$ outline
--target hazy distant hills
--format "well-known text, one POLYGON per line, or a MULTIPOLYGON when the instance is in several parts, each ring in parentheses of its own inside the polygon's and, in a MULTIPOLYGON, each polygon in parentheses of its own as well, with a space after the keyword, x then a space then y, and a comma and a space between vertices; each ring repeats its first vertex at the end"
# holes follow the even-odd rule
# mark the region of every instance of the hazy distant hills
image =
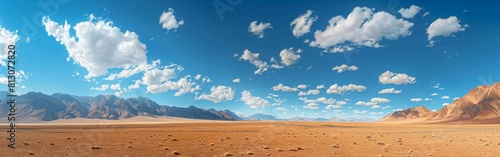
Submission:
POLYGON ((500 119, 500 83, 496 83, 490 86, 486 85, 477 87, 471 90, 464 96, 456 100, 452 103, 435 112, 431 112, 426 108, 422 106, 401 111, 397 111, 384 117, 379 120, 379 122, 398 121, 408 120, 415 119, 419 119, 422 121, 458 121, 483 120, 500 119))
MULTIPOLYGON (((218 111, 213 109, 207 110, 192 106, 185 108, 160 105, 153 101, 145 97, 131 98, 119 98, 113 95, 99 95, 95 97, 85 97, 59 93, 48 95, 37 92, 30 92, 16 98, 16 122, 33 122, 50 121, 58 119, 84 118, 105 119, 123 119, 138 116, 168 116, 198 119, 219 120, 244 120, 229 110, 224 110, 218 111)), ((8 99, 6 96, 8 92, 0 92, 1 103, 6 105, 0 105, 0 113, 3 117, 0 118, 0 122, 7 122, 7 118, 2 115, 7 115, 10 109, 7 103, 8 99)))
POLYGON ((294 121, 305 122, 309 121, 320 122, 376 122, 376 120, 375 119, 367 118, 341 118, 333 117, 328 119, 324 118, 310 118, 296 117, 288 119, 280 119, 275 117, 271 115, 261 114, 256 114, 246 117, 243 118, 246 120, 259 120, 278 121, 294 121))

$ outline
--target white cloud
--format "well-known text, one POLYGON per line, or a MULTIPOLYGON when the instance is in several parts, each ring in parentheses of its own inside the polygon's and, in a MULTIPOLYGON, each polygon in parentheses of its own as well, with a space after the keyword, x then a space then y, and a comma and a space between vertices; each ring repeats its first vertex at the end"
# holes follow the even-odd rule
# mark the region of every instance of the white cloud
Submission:
POLYGON ((363 111, 357 110, 353 110, 353 113, 358 114, 363 114, 368 112, 364 110, 363 111))
POLYGON ((92 87, 91 90, 105 91, 106 90, 110 87, 108 86, 110 85, 104 84, 99 87, 92 87))
POLYGON ((268 106, 269 106, 269 101, 266 100, 259 97, 252 96, 250 91, 245 90, 245 91, 242 92, 242 96, 241 99, 245 104, 250 106, 250 108, 264 108, 268 106))
POLYGON ((415 77, 412 77, 406 74, 400 73, 393 73, 389 71, 386 71, 379 76, 379 82, 383 84, 394 84, 398 85, 405 84, 412 84, 416 83, 416 81, 415 77))
POLYGON ((338 73, 342 73, 344 71, 355 71, 359 68, 358 67, 353 65, 351 66, 345 65, 347 64, 341 64, 343 65, 333 67, 332 70, 336 70, 338 73))
POLYGON ((296 37, 298 38, 299 37, 310 32, 310 29, 312 25, 318 18, 317 16, 312 16, 313 11, 309 10, 304 14, 302 14, 291 22, 289 26, 293 26, 292 34, 296 37))
POLYGON ((458 100, 459 98, 460 97, 457 97, 453 98, 453 100, 458 100))
POLYGON ((294 53, 293 47, 288 49, 283 49, 280 53, 281 60, 283 60, 280 62, 287 66, 293 65, 293 64, 297 63, 300 58, 299 51, 296 52, 298 53, 294 53))
POLYGON ((281 111, 286 111, 288 110, 282 107, 278 107, 274 110, 281 111))
POLYGON ((303 84, 301 84, 297 86, 297 88, 302 89, 306 89, 307 87, 307 85, 303 84))
POLYGON ((235 78, 237 79, 233 79, 232 82, 235 83, 240 83, 240 78, 235 78))
POLYGON ((211 82, 213 81, 208 77, 203 77, 202 80, 203 84, 204 83, 208 82, 206 83, 211 82))
POLYGON ((147 92, 155 94, 169 91, 170 90, 178 90, 173 96, 180 96, 187 93, 193 93, 201 89, 201 87, 192 81, 189 76, 183 77, 176 81, 170 81, 175 75, 175 70, 168 67, 163 67, 163 69, 156 68, 149 70, 145 72, 142 78, 142 84, 146 85, 147 92))
POLYGON ((401 8, 398 12, 403 16, 401 17, 408 18, 412 18, 417 14, 419 13, 422 8, 418 6, 412 5, 410 8, 406 9, 407 8, 401 8))
POLYGON ((135 79, 134 84, 128 86, 127 89, 129 90, 134 89, 138 89, 139 88, 141 83, 142 83, 142 80, 136 80, 135 79))
POLYGON ((194 78, 196 80, 200 80, 202 75, 201 74, 197 74, 194 78))
POLYGON ((214 86, 210 89, 211 93, 210 94, 206 94, 204 93, 197 97, 196 99, 200 100, 202 99, 211 101, 215 103, 218 103, 224 100, 231 100, 233 99, 235 94, 234 90, 230 87, 224 86, 214 86))
POLYGON ((364 106, 372 106, 373 109, 382 107, 377 105, 379 104, 382 104, 390 102, 390 100, 385 98, 373 97, 375 98, 372 98, 369 102, 359 101, 355 104, 357 105, 364 106))
POLYGON ((460 25, 460 20, 458 20, 458 18, 454 16, 450 16, 449 18, 445 19, 439 18, 430 24, 431 25, 427 28, 428 40, 431 43, 427 46, 431 47, 434 45, 435 41, 431 40, 435 37, 441 36, 443 37, 447 37, 454 33, 461 31, 464 31, 465 29, 468 25, 460 25))
POLYGON ((309 90, 306 92, 305 92, 302 91, 298 93, 298 96, 302 96, 313 95, 317 95, 321 92, 320 91, 315 89, 316 90, 309 90))
POLYGON ((310 42, 310 46, 322 48, 327 52, 342 52, 351 50, 357 46, 376 47, 374 48, 383 47, 379 43, 382 39, 397 40, 401 35, 402 37, 411 35, 410 28, 415 24, 401 19, 396 19, 396 17, 386 12, 381 11, 374 14, 371 9, 364 7, 355 7, 351 13, 345 18, 340 15, 334 17, 329 20, 329 26, 327 26, 325 30, 317 30, 314 34, 315 40, 310 42))
POLYGON ((427 15, 431 12, 427 12, 423 14, 422 17, 428 16, 427 15))
POLYGON ((386 107, 382 107, 382 109, 386 109, 391 107, 389 106, 384 106, 386 107))
POLYGON ((377 93, 379 94, 399 94, 403 91, 401 90, 397 90, 394 88, 385 88, 387 89, 382 89, 382 90, 377 93))
POLYGON ((433 99, 429 98, 425 98, 424 101, 431 101, 433 99))
POLYGON ((8 55, 8 46, 11 45, 16 45, 16 43, 19 39, 19 37, 17 34, 17 30, 15 31, 10 31, 4 28, 0 25, 0 65, 3 65, 1 66, 6 67, 7 65, 5 61, 7 59, 8 55))
POLYGON ((395 109, 391 111, 395 112, 398 111, 402 111, 404 109, 395 109))
POLYGON ((317 103, 309 103, 305 106, 303 106, 303 108, 316 109, 318 109, 319 108, 317 103))
POLYGON ((269 65, 265 62, 261 61, 259 57, 259 53, 253 53, 247 49, 245 49, 243 54, 240 58, 240 60, 242 59, 246 61, 248 61, 258 69, 255 72, 254 70, 254 74, 261 74, 266 71, 268 70, 269 65))
POLYGON ((184 24, 184 20, 182 20, 178 21, 175 16, 174 13, 175 11, 171 8, 169 8, 167 13, 164 11, 160 17, 159 22, 162 26, 163 29, 170 30, 174 29, 174 30, 178 28, 184 24))
POLYGON ((121 90, 120 83, 115 83, 117 84, 112 84, 110 87, 111 90, 121 90))
POLYGON ((354 91, 361 92, 367 89, 368 88, 362 85, 351 84, 347 85, 340 86, 337 84, 333 84, 335 85, 331 85, 327 90, 327 94, 342 94, 347 91, 354 91))
POLYGON ((257 25, 257 21, 252 21, 254 22, 251 22, 249 26, 248 31, 254 35, 258 36, 260 38, 264 38, 265 32, 264 34, 265 29, 270 28, 272 28, 271 23, 265 23, 261 22, 258 24, 257 25))
POLYGON ((379 115, 384 113, 382 112, 371 112, 368 114, 376 114, 374 115, 378 114, 379 115))
POLYGON ((0 84, 8 84, 8 78, 3 76, 1 77, 0 78, 0 84))
POLYGON ((449 99, 451 97, 449 96, 443 96, 440 98, 445 99, 449 99))
POLYGON ((315 88, 319 90, 320 89, 324 89, 325 87, 325 85, 319 85, 315 88))
POLYGON ((410 101, 415 102, 421 102, 423 100, 420 98, 413 98, 411 99, 410 100, 410 101))
POLYGON ((77 23, 73 28, 75 31, 76 36, 70 36, 70 31, 71 27, 66 21, 64 25, 61 25, 53 21, 47 16, 43 17, 42 22, 48 35, 55 37, 58 42, 65 46, 69 54, 68 60, 73 59, 75 63, 87 69, 89 73, 84 77, 87 79, 107 74, 109 68, 121 68, 126 70, 133 67, 146 64, 146 46, 140 42, 137 34, 129 31, 122 32, 118 27, 113 26, 111 21, 100 20, 96 21, 92 14, 87 21, 77 23))
POLYGON ((342 107, 342 105, 328 105, 324 108, 327 110, 333 109, 337 109, 342 107))
POLYGON ((275 91, 291 92, 295 92, 299 90, 297 88, 293 88, 288 86, 286 86, 280 83, 277 85, 272 87, 272 90, 275 91))
POLYGON ((442 106, 450 105, 449 104, 449 103, 443 103, 442 106))
POLYGON ((440 94, 437 93, 432 93, 431 96, 436 96, 440 94))

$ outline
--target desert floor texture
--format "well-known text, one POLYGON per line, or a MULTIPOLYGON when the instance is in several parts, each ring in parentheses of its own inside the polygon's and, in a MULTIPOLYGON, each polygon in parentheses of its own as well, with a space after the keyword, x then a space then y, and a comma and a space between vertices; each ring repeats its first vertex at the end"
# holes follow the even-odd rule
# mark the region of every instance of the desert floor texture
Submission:
POLYGON ((0 149, 1 156, 135 156, 190 156, 194 157, 215 156, 295 156, 299 157, 310 156, 395 156, 399 157, 404 156, 479 156, 483 157, 500 155, 500 124, 465 124, 461 123, 445 124, 395 124, 361 123, 319 122, 248 122, 182 121, 170 122, 163 122, 149 123, 137 122, 113 123, 109 122, 93 123, 88 122, 77 125, 61 122, 55 122, 40 124, 20 124, 17 128, 17 148, 13 150, 7 147, 7 136, 5 132, 6 124, 2 125, 2 133, 0 133, 0 140, 3 145, 0 149))

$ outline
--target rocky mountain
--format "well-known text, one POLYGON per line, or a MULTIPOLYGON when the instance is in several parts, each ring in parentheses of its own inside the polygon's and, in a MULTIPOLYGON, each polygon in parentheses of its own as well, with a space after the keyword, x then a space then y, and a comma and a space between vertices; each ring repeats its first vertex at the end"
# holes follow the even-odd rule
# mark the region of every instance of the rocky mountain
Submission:
POLYGON ((279 119, 271 115, 261 114, 255 114, 250 116, 249 117, 248 115, 247 120, 274 120, 272 121, 276 120, 280 120, 279 119))
POLYGON ((399 111, 397 111, 382 118, 378 121, 381 122, 396 121, 414 119, 425 118, 431 115, 432 113, 433 112, 423 106, 418 106, 420 107, 410 108, 405 110, 399 111))
POLYGON ((439 110, 435 112, 424 111, 422 108, 423 113, 415 114, 416 113, 405 115, 406 112, 398 111, 392 114, 388 115, 383 118, 379 120, 379 122, 394 121, 413 119, 418 117, 423 119, 427 121, 458 121, 481 120, 486 120, 491 119, 500 118, 500 83, 496 83, 490 86, 486 85, 477 87, 471 90, 465 95, 439 110))
MULTIPOLYGON (((168 116, 198 119, 221 120, 239 120, 243 119, 227 109, 219 111, 213 109, 210 111, 192 106, 185 108, 160 105, 153 101, 145 97, 131 98, 119 98, 113 95, 99 95, 95 97, 87 97, 68 95, 70 94, 56 93, 51 95, 47 95, 37 92, 30 92, 16 98, 16 122, 33 122, 50 121, 58 119, 85 118, 108 119, 121 119, 139 116, 168 116)), ((7 122, 7 118, 3 116, 8 114, 10 108, 8 105, 0 105, 0 122, 7 122)), ((0 103, 7 104, 8 99, 7 96, 8 92, 0 92, 0 103)))

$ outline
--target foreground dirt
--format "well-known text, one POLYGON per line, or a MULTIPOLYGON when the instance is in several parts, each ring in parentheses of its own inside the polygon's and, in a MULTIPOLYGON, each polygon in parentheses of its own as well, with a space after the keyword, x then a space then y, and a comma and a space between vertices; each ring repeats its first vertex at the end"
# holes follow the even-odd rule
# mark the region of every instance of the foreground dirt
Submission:
POLYGON ((13 150, 7 147, 7 134, 3 125, 0 135, 0 156, 135 156, 191 156, 195 157, 214 156, 295 156, 299 157, 308 156, 404 156, 482 156, 498 156, 500 152, 500 125, 467 124, 404 124, 354 123, 308 122, 238 122, 216 123, 206 122, 202 123, 148 124, 119 125, 115 124, 87 125, 37 125, 23 126, 19 124, 17 135, 17 149, 13 150))

